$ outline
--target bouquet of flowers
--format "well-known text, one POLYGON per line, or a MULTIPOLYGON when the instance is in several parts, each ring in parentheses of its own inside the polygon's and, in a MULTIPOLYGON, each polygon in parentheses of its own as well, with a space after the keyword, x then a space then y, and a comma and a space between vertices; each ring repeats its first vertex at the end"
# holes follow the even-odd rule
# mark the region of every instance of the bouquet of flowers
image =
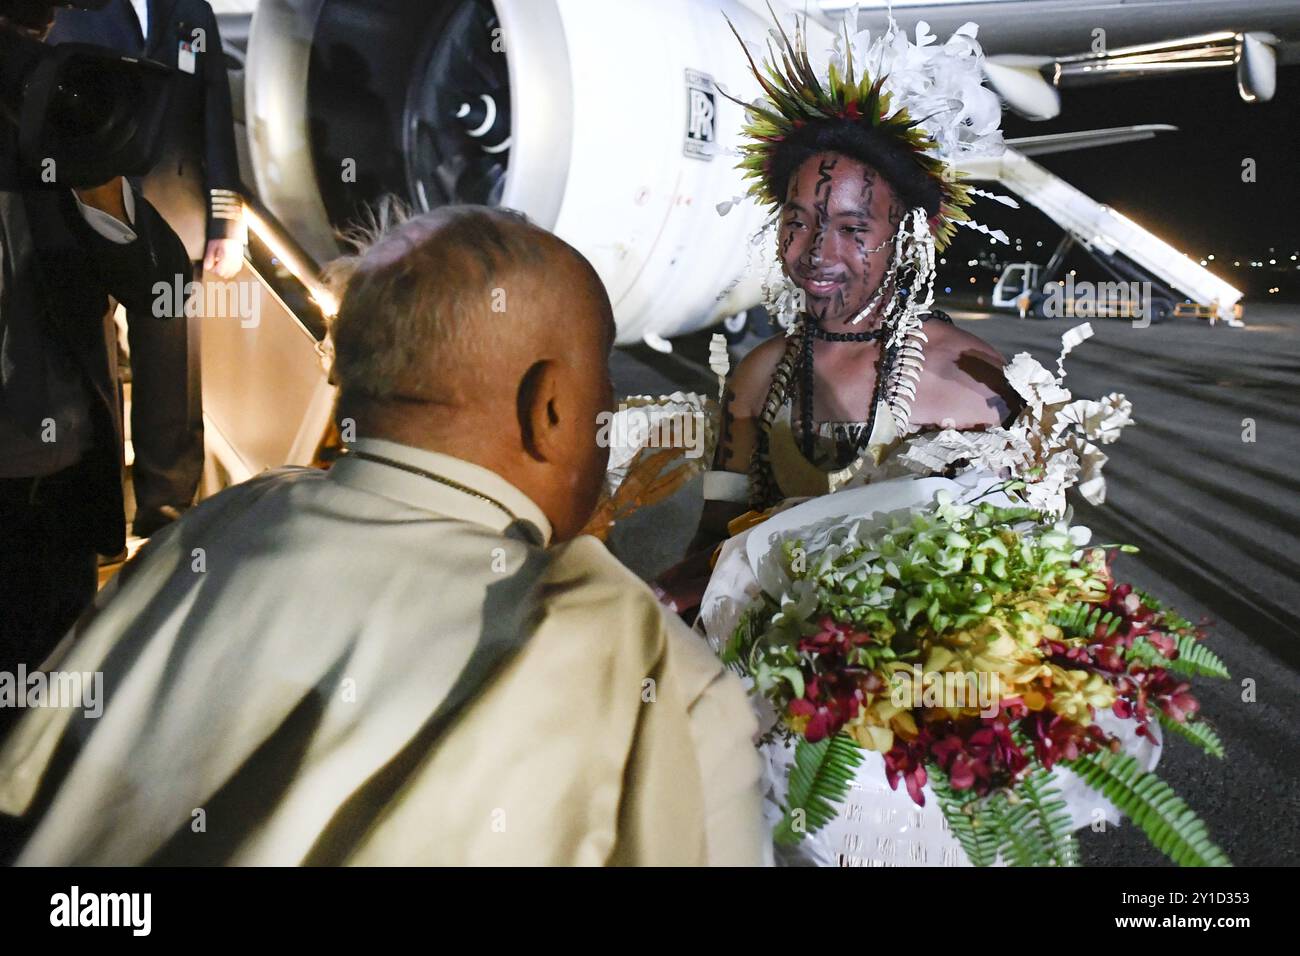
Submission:
POLYGON ((1106 709, 1150 737, 1152 721, 1222 758, 1221 740, 1201 718, 1187 678, 1229 676, 1221 661, 1204 645, 1201 631, 1151 597, 1113 579, 1110 560, 1120 547, 1088 546, 1089 532, 1036 508, 960 502, 941 491, 933 505, 853 520, 837 520, 779 540, 762 588, 724 648, 723 659, 751 680, 779 717, 774 732, 797 740, 777 842, 795 843, 833 819, 866 749, 882 753, 889 784, 922 805, 928 780, 952 832, 975 865, 1077 865, 1077 847, 1053 767, 1066 766, 1143 829, 1154 845, 1181 865, 1229 865, 1193 811, 1160 778, 1144 770, 1095 719, 1106 709))
POLYGON ((1222 759, 1222 741, 1200 716, 1190 678, 1230 676, 1197 628, 1152 597, 1114 580, 1111 568, 1118 545, 1089 547, 1089 530, 1071 525, 1065 492, 1072 487, 1094 505, 1105 501, 1102 445, 1112 444, 1131 422, 1131 404, 1120 394, 1077 400, 1065 386, 1065 357, 1094 333, 1086 322, 1065 333, 1054 373, 1023 352, 1003 370, 1023 405, 1011 424, 978 432, 947 429, 903 442, 890 466, 902 476, 825 496, 773 515, 724 544, 700 614, 704 632, 776 713, 773 734, 795 742, 776 840, 793 845, 835 819, 868 750, 876 752, 888 785, 924 807, 926 787, 936 796, 949 829, 973 864, 1076 864, 1077 797, 1092 792, 1142 827, 1154 845, 1180 864, 1228 864, 1193 811, 1138 758, 1157 753, 1161 728, 1222 759))

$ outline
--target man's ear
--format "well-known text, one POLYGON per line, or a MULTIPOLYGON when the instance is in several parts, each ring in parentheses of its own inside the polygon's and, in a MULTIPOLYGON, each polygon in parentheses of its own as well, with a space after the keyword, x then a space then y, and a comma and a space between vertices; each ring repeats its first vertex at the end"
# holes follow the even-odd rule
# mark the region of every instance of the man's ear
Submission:
POLYGON ((530 457, 543 462, 552 460, 558 447, 560 418, 559 403, 560 394, 558 368, 552 360, 542 360, 533 364, 522 378, 517 395, 517 413, 524 449, 530 457))

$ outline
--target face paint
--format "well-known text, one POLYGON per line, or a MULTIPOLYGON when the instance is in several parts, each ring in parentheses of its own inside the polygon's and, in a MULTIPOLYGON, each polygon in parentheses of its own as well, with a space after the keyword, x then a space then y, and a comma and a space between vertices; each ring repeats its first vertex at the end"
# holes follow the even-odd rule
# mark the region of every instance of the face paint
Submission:
MULTIPOLYGON (((828 154, 818 164, 817 181, 814 194, 815 221, 812 246, 806 256, 806 267, 814 271, 821 263, 822 252, 830 225, 829 205, 835 170, 839 164, 838 159, 828 154)), ((825 307, 823 303, 819 318, 825 318, 825 307)))
MULTIPOLYGON (((870 214, 873 207, 874 191, 879 175, 869 167, 862 166, 863 182, 860 203, 861 207, 867 214, 866 222, 870 224, 876 219, 870 214)), ((871 253, 867 244, 865 230, 854 235, 854 242, 858 250, 862 262, 871 264, 871 253)), ((868 300, 878 287, 881 277, 874 275, 869 266, 864 270, 861 281, 864 287, 869 287, 868 300)))
POLYGON ((878 180, 878 174, 869 167, 863 166, 863 181, 860 199, 861 206, 865 210, 870 210, 873 204, 873 194, 874 188, 878 180))
POLYGON ((902 215, 894 216, 894 209, 903 210, 888 181, 863 163, 835 153, 823 153, 809 158, 792 175, 783 212, 779 244, 781 260, 787 275, 806 293, 807 311, 824 325, 845 324, 869 305, 883 281, 890 256, 889 246, 902 215))

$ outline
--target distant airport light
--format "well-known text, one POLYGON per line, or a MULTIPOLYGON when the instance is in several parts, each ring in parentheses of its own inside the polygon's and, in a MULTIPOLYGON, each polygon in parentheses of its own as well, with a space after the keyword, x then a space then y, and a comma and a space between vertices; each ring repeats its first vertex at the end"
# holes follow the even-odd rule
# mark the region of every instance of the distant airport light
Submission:
POLYGON ((952 292, 952 288, 950 287, 945 287, 945 294, 951 294, 952 292))
POLYGON ((1235 267, 1239 267, 1240 266, 1240 262, 1238 261, 1234 261, 1234 263, 1233 263, 1235 267))
POLYGON ((1276 263, 1276 259, 1270 259, 1269 262, 1270 265, 1275 265, 1276 263))
POLYGON ((1205 266, 1208 264, 1206 260, 1203 259, 1199 261, 1201 266, 1205 266))
POLYGON ((1207 257, 1208 260, 1212 261, 1216 258, 1213 254, 1209 254, 1207 257))

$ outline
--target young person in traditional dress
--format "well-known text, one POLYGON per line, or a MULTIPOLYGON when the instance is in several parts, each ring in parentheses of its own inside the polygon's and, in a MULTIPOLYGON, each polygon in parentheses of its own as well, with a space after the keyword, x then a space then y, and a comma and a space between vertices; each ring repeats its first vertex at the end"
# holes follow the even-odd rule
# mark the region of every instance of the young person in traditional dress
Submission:
MULTIPOLYGON (((913 435, 946 428, 980 429, 1006 422, 1019 403, 1003 376, 1004 359, 998 351, 933 307, 934 254, 947 243, 975 191, 961 183, 953 165, 962 156, 999 145, 997 98, 979 85, 978 71, 928 78, 897 58, 896 66, 852 61, 852 44, 828 74, 817 74, 797 28, 794 40, 780 30, 784 67, 765 73, 750 61, 767 95, 758 105, 744 104, 751 117, 745 161, 753 197, 772 208, 782 282, 769 290, 768 307, 789 319, 788 332, 754 348, 729 376, 715 470, 706 477, 702 541, 724 538, 728 522, 746 510, 767 508, 787 498, 813 496, 890 473, 887 459, 913 435), (884 65, 874 78, 866 70, 884 65)), ((979 54, 971 31, 953 36, 954 56, 973 61, 979 54)))

